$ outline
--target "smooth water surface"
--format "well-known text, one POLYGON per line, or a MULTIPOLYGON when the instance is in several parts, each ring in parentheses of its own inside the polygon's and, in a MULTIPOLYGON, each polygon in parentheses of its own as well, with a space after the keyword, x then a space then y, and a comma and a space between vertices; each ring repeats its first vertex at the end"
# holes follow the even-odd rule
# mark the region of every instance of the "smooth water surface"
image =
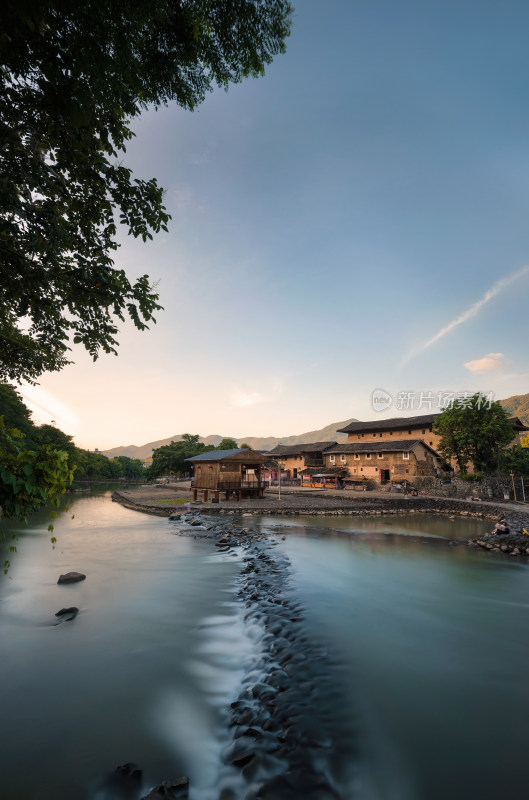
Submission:
MULTIPOLYGON (((190 775, 192 800, 216 800, 222 752, 229 741, 228 711, 259 642, 247 631, 235 587, 243 555, 219 554, 211 542, 178 534, 178 525, 122 508, 105 497, 78 496, 56 525, 57 544, 52 548, 44 515, 21 534, 8 576, 0 581, 0 675, 3 740, 0 758, 0 797, 4 800, 91 799, 102 797, 101 782, 119 764, 135 760, 144 770, 146 786, 183 774, 190 775), (59 574, 72 570, 86 572, 87 581, 69 586, 56 585, 59 574), (81 608, 76 620, 56 625, 55 611, 72 604, 81 608)), ((526 797, 528 784, 529 694, 525 672, 529 664, 529 568, 517 558, 490 555, 446 542, 470 537, 489 529, 490 523, 418 516, 406 518, 268 518, 250 523, 287 535, 276 547, 289 557, 288 592, 304 606, 306 635, 327 647, 340 700, 322 711, 351 747, 352 780, 339 788, 344 800, 461 800, 526 797)))

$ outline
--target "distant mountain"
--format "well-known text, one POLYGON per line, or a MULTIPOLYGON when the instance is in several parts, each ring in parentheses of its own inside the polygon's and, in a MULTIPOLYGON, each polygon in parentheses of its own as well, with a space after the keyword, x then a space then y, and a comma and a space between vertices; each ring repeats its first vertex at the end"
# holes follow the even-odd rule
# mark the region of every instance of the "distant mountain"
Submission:
POLYGON ((529 426, 529 392, 528 394, 516 395, 500 401, 501 405, 505 408, 507 412, 513 416, 517 416, 524 424, 529 426))
MULTIPOLYGON (((336 441, 341 444, 347 441, 347 434, 337 433, 337 429, 342 428, 357 419, 353 418, 344 421, 332 423, 321 429, 301 434, 282 437, 261 437, 247 436, 236 439, 239 445, 245 443, 254 449, 261 450, 269 450, 279 444, 291 445, 312 443, 318 441, 336 441)), ((122 455, 134 458, 145 459, 150 457, 154 449, 181 439, 183 434, 176 434, 168 438, 147 443, 140 446, 133 445, 117 447, 103 451, 106 456, 113 457, 122 455)), ((529 394, 517 395, 500 401, 503 407, 513 416, 519 417, 529 427, 529 394)), ((199 439, 208 445, 218 445, 222 439, 227 437, 217 435, 210 435, 199 439)))
MULTIPOLYGON (((319 441, 336 441, 341 444, 347 441, 347 434, 337 433, 337 429, 341 428, 356 420, 352 418, 344 421, 332 423, 322 429, 301 434, 282 437, 261 437, 247 436, 236 439, 238 444, 246 444, 253 449, 262 450, 269 450, 279 444, 291 445, 298 444, 306 444, 319 441)), ((168 444, 172 441, 178 441, 182 438, 182 434, 176 434, 168 438, 147 443, 140 446, 133 445, 116 447, 101 452, 108 457, 127 456, 132 458, 145 459, 151 456, 153 450, 168 444)), ((216 446, 226 437, 218 435, 210 435, 199 439, 206 444, 216 446)))

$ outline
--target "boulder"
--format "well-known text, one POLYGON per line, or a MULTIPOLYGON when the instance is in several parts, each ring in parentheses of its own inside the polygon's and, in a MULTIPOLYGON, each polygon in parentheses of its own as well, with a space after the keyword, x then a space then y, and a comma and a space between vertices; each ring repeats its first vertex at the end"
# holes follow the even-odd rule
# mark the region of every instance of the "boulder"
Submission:
POLYGON ((70 607, 66 608, 63 608, 57 612, 56 612, 55 616, 61 619, 59 621, 68 621, 73 619, 78 614, 79 610, 77 607, 70 607))
POLYGON ((64 574, 60 575, 57 583, 60 584, 69 584, 78 582, 82 581, 86 579, 86 575, 81 573, 72 571, 64 574))
POLYGON ((118 766, 114 772, 109 775, 104 783, 98 796, 105 798, 119 798, 122 800, 132 800, 132 798, 137 798, 142 784, 142 771, 135 763, 129 762, 128 763, 118 766))

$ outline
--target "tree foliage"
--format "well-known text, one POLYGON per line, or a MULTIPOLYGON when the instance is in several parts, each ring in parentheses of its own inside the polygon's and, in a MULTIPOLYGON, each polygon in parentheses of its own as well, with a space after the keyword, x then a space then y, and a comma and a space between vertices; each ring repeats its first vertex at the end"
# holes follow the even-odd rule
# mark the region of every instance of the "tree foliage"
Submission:
POLYGON ((153 451, 153 460, 151 465, 147 471, 147 477, 150 479, 166 475, 172 475, 183 476, 190 473, 190 465, 186 463, 186 459, 207 451, 216 450, 214 446, 207 446, 202 442, 199 441, 199 435, 184 434, 181 440, 177 441, 172 441, 169 445, 165 445, 153 451))
POLYGON ((515 436, 507 413, 498 401, 490 404, 484 404, 482 395, 477 394, 464 403, 455 402, 440 415, 433 423, 433 430, 442 437, 437 449, 448 463, 453 457, 457 463, 460 472, 465 473, 470 463, 476 471, 492 472, 497 470, 502 455, 515 436))
POLYGON ((503 471, 507 473, 511 472, 524 477, 529 477, 529 448, 519 444, 508 450, 503 454, 501 467, 503 471))
POLYGON ((2 292, 0 296, 0 379, 34 381, 43 371, 60 369, 66 364, 69 339, 82 344, 95 360, 100 352, 116 352, 118 325, 128 315, 139 329, 144 329, 160 308, 157 292, 146 274, 131 282, 123 269, 114 268, 117 226, 120 222, 131 235, 146 240, 167 227, 169 216, 163 204, 163 191, 155 179, 134 178, 130 169, 120 160, 133 134, 129 123, 146 108, 174 102, 193 110, 216 84, 225 88, 247 76, 260 76, 276 54, 284 51, 290 25, 291 8, 287 0, 99 0, 4 0, 0 14, 0 259, 2 266, 2 292))
MULTIPOLYGON (((7 428, 0 415, 0 507, 1 515, 6 518, 26 521, 29 516, 50 503, 59 508, 61 496, 73 479, 73 471, 68 464, 68 457, 65 452, 59 451, 48 445, 42 445, 37 451, 25 448, 25 438, 18 429, 7 428)), ((7 568, 8 564, 4 564, 4 572, 7 568)))
POLYGON ((235 439, 228 437, 221 440, 221 442, 217 445, 216 449, 223 450, 238 449, 239 445, 237 443, 235 439))

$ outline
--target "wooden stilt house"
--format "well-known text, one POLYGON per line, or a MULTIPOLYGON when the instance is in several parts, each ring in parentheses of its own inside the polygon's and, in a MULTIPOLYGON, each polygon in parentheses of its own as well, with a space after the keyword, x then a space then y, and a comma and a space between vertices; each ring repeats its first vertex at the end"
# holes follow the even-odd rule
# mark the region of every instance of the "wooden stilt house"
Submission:
POLYGON ((221 492, 226 492, 226 501, 233 493, 239 500, 244 496, 263 497, 267 483, 262 473, 263 467, 267 459, 262 454, 250 449, 235 449, 231 450, 216 450, 203 453, 185 460, 193 467, 193 499, 197 500, 199 490, 203 492, 203 500, 207 502, 210 491, 217 502, 221 492))

